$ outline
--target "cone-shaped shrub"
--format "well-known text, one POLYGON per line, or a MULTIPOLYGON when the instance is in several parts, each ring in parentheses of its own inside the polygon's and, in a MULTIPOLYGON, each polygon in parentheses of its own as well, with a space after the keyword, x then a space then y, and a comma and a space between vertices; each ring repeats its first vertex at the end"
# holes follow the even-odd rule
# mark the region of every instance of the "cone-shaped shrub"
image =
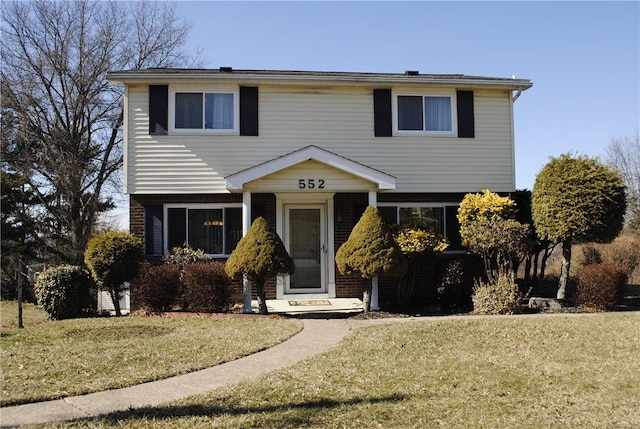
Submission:
POLYGON ((267 314, 266 300, 264 287, 267 280, 279 274, 292 274, 295 269, 294 263, 277 233, 271 229, 264 218, 260 217, 255 220, 245 236, 240 240, 236 248, 232 253, 226 263, 225 270, 229 277, 234 278, 245 274, 255 283, 260 313, 267 314))
POLYGON ((367 280, 363 293, 363 306, 365 313, 370 310, 371 279, 375 276, 383 274, 403 274, 406 269, 406 260, 393 237, 392 233, 383 220, 375 207, 369 206, 353 229, 347 241, 341 245, 336 254, 335 259, 339 272, 344 275, 353 272, 359 272, 362 277, 367 280))

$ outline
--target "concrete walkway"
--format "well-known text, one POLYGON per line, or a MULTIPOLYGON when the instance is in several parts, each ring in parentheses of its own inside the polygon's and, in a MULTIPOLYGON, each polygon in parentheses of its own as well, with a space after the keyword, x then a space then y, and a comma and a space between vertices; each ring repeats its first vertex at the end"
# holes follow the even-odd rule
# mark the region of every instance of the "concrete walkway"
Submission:
POLYGON ((290 339, 276 346, 240 359, 203 370, 171 378, 124 388, 50 401, 0 408, 0 423, 2 427, 16 427, 29 424, 37 424, 70 420, 95 416, 136 408, 148 407, 198 394, 202 394, 223 386, 235 384, 294 364, 306 358, 322 352, 338 343, 352 328, 349 319, 322 319, 306 318, 302 331, 290 339))

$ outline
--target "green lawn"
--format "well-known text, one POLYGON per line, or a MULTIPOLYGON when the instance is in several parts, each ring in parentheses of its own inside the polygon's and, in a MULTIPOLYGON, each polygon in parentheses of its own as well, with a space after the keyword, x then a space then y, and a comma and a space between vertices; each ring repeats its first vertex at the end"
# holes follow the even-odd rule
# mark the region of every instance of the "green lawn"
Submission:
POLYGON ((122 387, 159 379, 208 367, 239 358, 274 345, 289 338, 302 329, 301 321, 269 318, 232 318, 216 319, 189 317, 171 318, 149 317, 97 318, 49 322, 37 306, 25 306, 24 317, 25 329, 19 330, 13 316, 17 314, 17 304, 3 301, 1 305, 2 323, 0 350, 3 377, 2 394, 2 406, 57 398, 122 387))
POLYGON ((460 319, 436 319, 370 327, 354 331, 335 348, 291 367, 239 385, 163 406, 115 414, 99 419, 71 424, 80 427, 161 427, 184 428, 201 427, 234 428, 629 428, 640 427, 640 313, 609 313, 582 315, 550 315, 484 318, 471 316, 460 319))

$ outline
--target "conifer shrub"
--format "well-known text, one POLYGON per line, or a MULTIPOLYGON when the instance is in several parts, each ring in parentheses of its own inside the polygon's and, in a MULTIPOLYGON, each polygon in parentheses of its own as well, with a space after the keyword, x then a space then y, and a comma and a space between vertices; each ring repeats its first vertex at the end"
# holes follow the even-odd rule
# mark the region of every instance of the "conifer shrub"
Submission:
POLYGON ((226 274, 224 264, 220 262, 213 262, 209 263, 199 263, 186 266, 183 272, 182 279, 184 287, 184 304, 186 310, 196 312, 226 312, 229 308, 231 304, 231 278, 226 274))
POLYGON ((295 270, 295 263, 288 253, 278 234, 272 229, 264 218, 260 217, 255 219, 245 236, 241 239, 225 264, 225 270, 229 277, 233 278, 245 275, 255 283, 259 309, 260 314, 268 314, 266 302, 265 285, 267 280, 280 274, 292 274, 295 270))
POLYGON ((514 314, 522 312, 522 302, 523 296, 512 276, 504 272, 494 275, 494 280, 486 283, 480 280, 476 281, 472 298, 475 314, 514 314))
POLYGON ((35 292, 37 297, 38 303, 52 320, 59 320, 79 317, 83 314, 83 310, 91 305, 91 297, 92 280, 90 275, 86 270, 81 267, 72 265, 62 265, 44 269, 39 275, 35 284, 35 292))
POLYGON ((176 265, 159 265, 144 268, 132 284, 133 289, 132 294, 138 302, 139 307, 149 311, 156 312, 169 311, 177 299, 178 295, 182 288, 182 284, 180 278, 180 268, 176 265))
POLYGON ((117 316, 121 315, 119 303, 123 293, 127 288, 126 282, 133 280, 139 272, 141 264, 144 259, 143 243, 139 238, 129 233, 114 231, 110 231, 94 235, 89 241, 85 253, 85 261, 96 283, 100 289, 109 292, 117 316))
POLYGON ((362 278, 367 280, 363 292, 363 310, 366 314, 370 309, 372 287, 371 280, 375 276, 385 274, 403 276, 407 269, 407 262, 405 257, 393 236, 392 232, 383 220, 375 207, 368 206, 358 222, 354 227, 347 241, 342 244, 336 253, 335 260, 338 269, 341 275, 358 272, 362 278))
POLYGON ((575 295, 576 304, 580 306, 590 308, 607 311, 615 310, 622 300, 624 288, 627 281, 627 273, 624 268, 616 265, 608 264, 593 264, 585 267, 579 272, 575 295))

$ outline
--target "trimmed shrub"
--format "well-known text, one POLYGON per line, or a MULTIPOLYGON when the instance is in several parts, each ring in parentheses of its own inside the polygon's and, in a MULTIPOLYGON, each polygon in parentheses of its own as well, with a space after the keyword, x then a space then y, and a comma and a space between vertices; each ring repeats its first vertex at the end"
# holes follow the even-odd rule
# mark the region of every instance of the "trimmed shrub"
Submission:
POLYGON ((139 302, 139 307, 143 309, 156 312, 169 311, 177 298, 182 286, 180 279, 180 268, 176 265, 161 265, 157 266, 152 266, 142 270, 131 286, 134 290, 131 292, 139 302))
POLYGON ((226 273, 224 264, 219 262, 201 263, 188 265, 183 272, 182 280, 185 288, 184 295, 186 310, 197 312, 226 312, 231 304, 231 280, 226 273))
POLYGON ((84 309, 90 306, 92 280, 90 274, 81 267, 70 265, 59 265, 61 266, 51 267, 44 270, 40 273, 35 284, 35 292, 37 297, 38 303, 44 310, 52 320, 58 320, 74 318, 81 316, 84 309))
POLYGON ((514 314, 522 311, 522 302, 523 296, 519 289, 518 285, 513 281, 511 276, 502 273, 495 276, 494 282, 485 283, 481 281, 477 281, 472 298, 474 307, 474 313, 479 314, 514 314))
POLYGON ((583 307, 587 307, 606 311, 615 310, 622 300, 624 287, 627 281, 627 274, 624 268, 616 265, 608 264, 593 264, 582 269, 578 275, 577 289, 575 294, 576 304, 583 307))
POLYGON ((125 282, 130 282, 138 274, 141 264, 144 259, 143 243, 139 238, 129 233, 112 231, 94 235, 89 241, 85 253, 85 261, 94 279, 101 290, 108 291, 111 297, 117 317, 121 315, 119 303, 123 292, 127 289, 125 282))
POLYGON ((281 274, 293 274, 295 270, 295 263, 288 253, 281 239, 276 232, 272 229, 264 218, 258 217, 254 221, 244 237, 239 242, 225 264, 226 273, 232 278, 247 275, 249 279, 255 282, 259 311, 262 315, 267 313, 265 285, 267 280, 281 274))

